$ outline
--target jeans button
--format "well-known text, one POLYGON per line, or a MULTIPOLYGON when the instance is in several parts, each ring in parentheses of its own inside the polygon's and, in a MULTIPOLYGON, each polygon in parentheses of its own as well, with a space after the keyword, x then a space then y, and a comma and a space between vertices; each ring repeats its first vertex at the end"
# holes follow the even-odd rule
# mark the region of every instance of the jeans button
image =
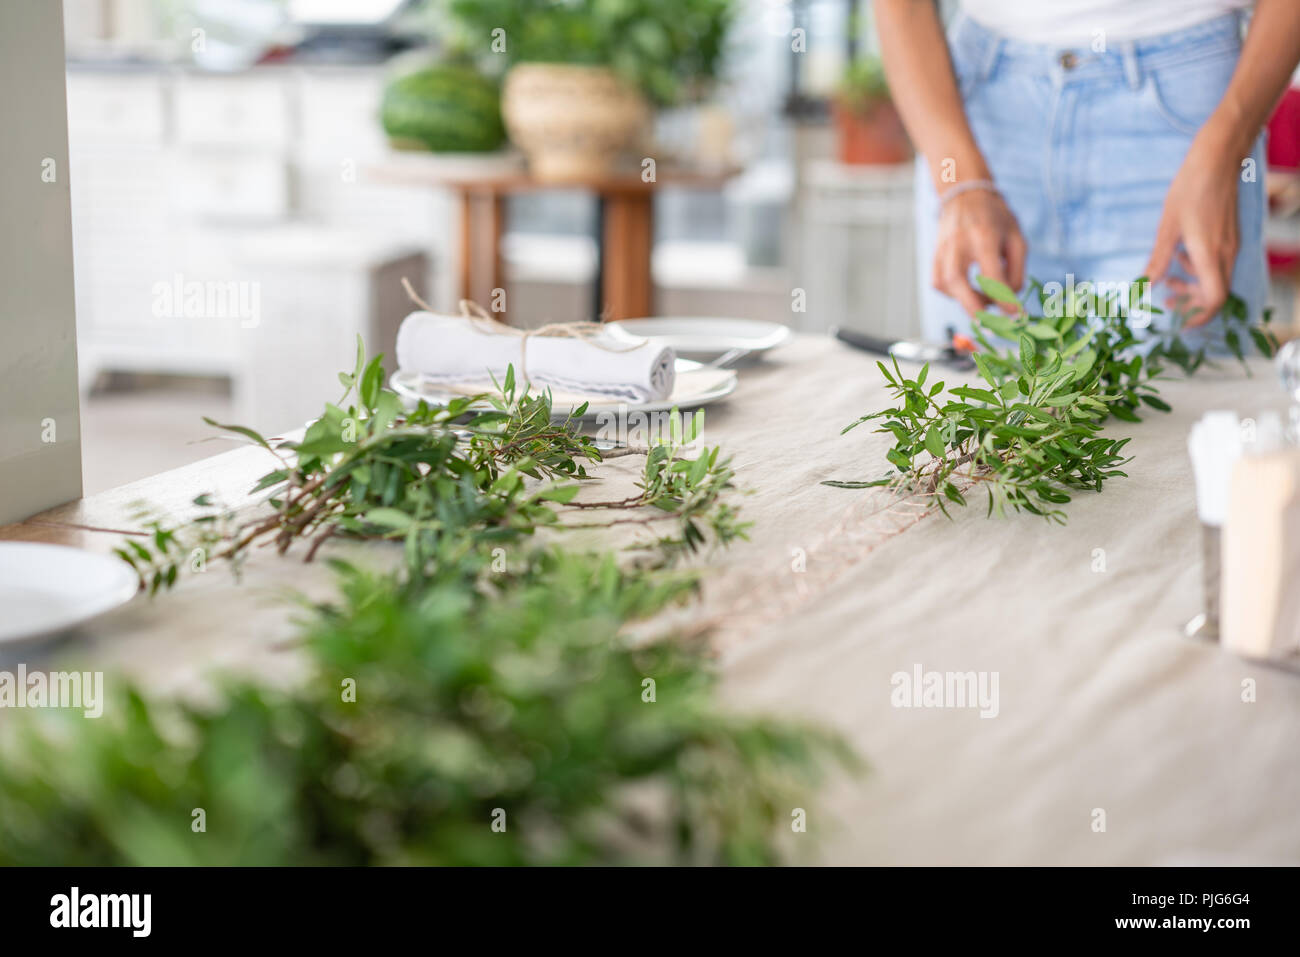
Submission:
POLYGON ((1074 69, 1078 62, 1077 56, 1072 52, 1065 52, 1059 55, 1058 61, 1061 67, 1067 71, 1074 69))

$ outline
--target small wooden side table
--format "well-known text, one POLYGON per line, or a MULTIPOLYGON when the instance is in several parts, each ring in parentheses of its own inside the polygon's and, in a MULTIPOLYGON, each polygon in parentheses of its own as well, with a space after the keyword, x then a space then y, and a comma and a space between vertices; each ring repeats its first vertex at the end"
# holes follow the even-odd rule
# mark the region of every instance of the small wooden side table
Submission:
MULTIPOLYGON (((421 185, 452 190, 458 195, 461 218, 459 295, 490 308, 494 290, 506 286, 500 244, 506 225, 506 199, 513 194, 543 190, 582 190, 595 195, 598 205, 596 232, 598 259, 590 317, 610 320, 649 316, 654 308, 651 263, 653 240, 653 204, 655 193, 664 187, 717 189, 739 170, 731 169, 714 172, 659 168, 654 181, 646 182, 639 172, 623 172, 580 180, 559 182, 541 181, 524 171, 485 170, 481 175, 467 169, 464 163, 450 169, 430 154, 427 165, 408 154, 397 161, 369 166, 366 173, 375 181, 404 185, 421 185)), ((504 320, 504 312, 493 313, 504 320)))

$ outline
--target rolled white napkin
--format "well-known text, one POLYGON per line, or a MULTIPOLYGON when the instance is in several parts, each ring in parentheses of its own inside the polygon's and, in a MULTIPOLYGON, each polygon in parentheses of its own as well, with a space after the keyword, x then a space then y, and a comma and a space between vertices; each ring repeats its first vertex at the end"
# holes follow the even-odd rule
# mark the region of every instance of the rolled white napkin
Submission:
POLYGON ((491 329, 491 321, 417 311, 404 318, 396 339, 397 362, 401 371, 417 373, 434 386, 482 385, 494 377, 501 382, 509 365, 514 367, 517 382, 527 377, 534 384, 592 397, 636 402, 668 400, 675 386, 675 355, 672 349, 650 338, 635 342, 626 334, 615 335, 604 329, 581 337, 569 335, 522 335, 503 326, 499 332, 491 329))

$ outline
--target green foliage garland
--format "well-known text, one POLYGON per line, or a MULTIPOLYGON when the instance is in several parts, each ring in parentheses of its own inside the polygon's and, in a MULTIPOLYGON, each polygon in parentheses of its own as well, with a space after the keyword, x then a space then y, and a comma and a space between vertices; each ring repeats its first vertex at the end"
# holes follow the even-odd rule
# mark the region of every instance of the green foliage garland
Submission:
POLYGON ((288 691, 243 678, 221 683, 213 703, 194 705, 121 688, 96 721, 75 712, 24 713, 0 727, 0 864, 568 864, 658 862, 757 864, 781 859, 777 835, 827 766, 858 767, 840 739, 813 729, 731 714, 714 705, 708 649, 670 637, 633 647, 623 629, 695 593, 698 573, 673 566, 683 555, 745 534, 733 506, 721 500, 733 476, 716 448, 685 457, 700 420, 648 451, 639 493, 626 500, 575 507, 574 492, 600 454, 571 421, 552 422, 550 396, 518 391, 510 373, 498 393, 403 412, 396 395, 383 388, 383 366, 360 351, 354 371, 340 377, 348 392, 295 442, 274 443, 242 426, 221 426, 265 448, 280 464, 257 483, 270 500, 249 518, 199 497, 199 517, 179 526, 153 520, 148 540, 133 538, 119 551, 153 592, 175 585, 194 549, 238 564, 252 546, 308 542, 307 558, 332 535, 400 541, 404 559, 392 573, 363 570, 334 559, 339 597, 310 607, 299 636, 314 674, 288 691), (622 561, 531 541, 536 530, 624 522, 669 523, 642 561, 622 561))

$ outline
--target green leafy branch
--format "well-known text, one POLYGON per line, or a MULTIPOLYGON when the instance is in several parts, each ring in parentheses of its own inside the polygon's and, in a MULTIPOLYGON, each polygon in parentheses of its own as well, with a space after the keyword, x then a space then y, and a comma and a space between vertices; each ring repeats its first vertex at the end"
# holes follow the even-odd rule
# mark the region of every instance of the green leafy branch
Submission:
POLYGON ((696 588, 693 573, 625 569, 613 558, 537 548, 498 573, 485 550, 447 541, 427 567, 402 574, 365 572, 339 563, 339 596, 308 611, 299 634, 313 673, 290 689, 273 689, 246 679, 230 680, 198 707, 129 691, 110 701, 97 722, 53 711, 9 723, 0 762, 0 865, 474 865, 658 863, 773 863, 781 846, 772 839, 827 769, 861 765, 837 737, 806 726, 734 714, 717 705, 707 650, 671 640, 633 648, 620 635, 622 627, 683 599, 696 588), (195 808, 204 810, 206 834, 191 831, 195 808))
POLYGON ((551 395, 518 387, 511 367, 495 392, 454 398, 442 406, 420 401, 415 409, 403 412, 399 396, 384 387, 382 356, 368 360, 359 341, 355 369, 339 375, 345 394, 306 429, 301 441, 271 441, 250 428, 204 420, 267 450, 280 464, 257 480, 252 492, 266 494, 266 508, 246 514, 215 506, 207 493, 193 500, 200 514, 179 526, 142 514, 146 535, 129 538, 115 552, 133 567, 152 593, 175 584, 182 569, 227 560, 238 570, 251 549, 267 544, 283 554, 298 541, 308 542, 305 559, 310 561, 325 542, 336 536, 403 540, 409 563, 418 565, 444 540, 472 532, 478 540, 503 545, 543 529, 677 520, 680 533, 659 537, 659 554, 664 562, 695 550, 711 538, 721 545, 743 536, 745 526, 723 494, 733 487, 734 473, 717 448, 706 448, 690 459, 684 449, 700 434, 703 412, 697 412, 685 435, 675 409, 671 441, 647 449, 642 492, 629 500, 580 506, 605 512, 647 510, 655 514, 582 523, 564 523, 560 509, 573 503, 582 482, 591 478, 587 465, 601 461, 601 452, 578 428, 585 404, 560 421, 553 421, 551 395))
MULTIPOLYGON (((862 481, 829 481, 822 484, 845 488, 888 487, 946 512, 949 505, 965 505, 972 491, 983 489, 989 515, 1022 510, 1060 522, 1075 490, 1100 491, 1107 480, 1124 476, 1126 439, 1111 439, 1101 433, 1109 417, 1137 423, 1142 407, 1170 411, 1153 382, 1172 364, 1190 375, 1207 361, 1205 348, 1190 349, 1175 331, 1145 339, 1135 320, 1145 279, 1132 284, 1127 302, 1115 291, 1103 296, 1089 290, 1063 292, 1050 298, 1040 283, 1030 285, 1039 298, 1039 314, 1032 314, 1007 285, 981 276, 978 281, 986 294, 1007 312, 982 311, 976 315, 974 359, 980 382, 949 387, 943 381, 928 383, 928 364, 913 378, 904 373, 895 358, 891 367, 878 363, 895 405, 860 417, 842 431, 873 421, 895 440, 886 457, 895 470, 879 478, 862 481), (1001 348, 993 339, 1015 342, 1015 348, 1001 348)), ((1228 348, 1244 363, 1243 341, 1248 340, 1265 355, 1272 355, 1277 341, 1267 329, 1249 326, 1243 301, 1232 296, 1222 312, 1228 348)))
POLYGON ((729 457, 721 458, 719 447, 705 448, 692 460, 683 451, 703 433, 704 409, 697 410, 691 419, 684 421, 675 408, 669 415, 670 428, 667 441, 655 443, 647 452, 643 474, 638 484, 639 494, 621 500, 606 502, 573 502, 570 507, 576 509, 655 509, 664 514, 635 515, 594 523, 569 524, 565 527, 603 527, 618 524, 650 525, 670 517, 678 522, 678 534, 659 536, 651 545, 665 562, 693 553, 710 542, 723 547, 746 537, 750 523, 740 520, 737 508, 724 499, 724 493, 734 488, 734 471, 729 457))
POLYGON ((780 858, 776 836, 825 770, 861 767, 841 738, 809 727, 734 714, 715 703, 709 649, 695 641, 628 642, 623 630, 696 593, 699 573, 666 567, 672 556, 694 551, 711 536, 722 545, 745 533, 725 495, 734 473, 716 448, 688 454, 704 422, 698 414, 648 451, 637 494, 620 501, 578 503, 573 499, 599 453, 570 420, 552 423, 550 397, 519 392, 509 372, 496 393, 403 412, 382 385, 382 367, 359 352, 356 369, 341 378, 347 391, 297 442, 273 442, 242 426, 221 426, 268 451, 280 464, 256 484, 269 498, 252 518, 199 496, 200 518, 175 527, 151 518, 148 538, 130 538, 120 552, 156 590, 173 584, 189 550, 238 563, 256 543, 284 550, 301 539, 313 550, 330 535, 402 540, 408 560, 393 572, 369 572, 331 558, 340 585, 336 599, 309 606, 297 643, 313 666, 307 679, 285 690, 242 678, 225 682, 200 707, 128 690, 106 706, 103 720, 52 728, 60 713, 8 724, 14 735, 0 738, 0 864, 409 864, 772 863, 780 858), (661 561, 651 564, 564 550, 549 536, 497 563, 497 544, 522 541, 540 528, 566 529, 675 519, 681 532, 660 537, 661 561), (208 835, 193 837, 194 809, 203 809, 208 835), (565 521, 571 515, 598 516, 595 523, 565 521))

